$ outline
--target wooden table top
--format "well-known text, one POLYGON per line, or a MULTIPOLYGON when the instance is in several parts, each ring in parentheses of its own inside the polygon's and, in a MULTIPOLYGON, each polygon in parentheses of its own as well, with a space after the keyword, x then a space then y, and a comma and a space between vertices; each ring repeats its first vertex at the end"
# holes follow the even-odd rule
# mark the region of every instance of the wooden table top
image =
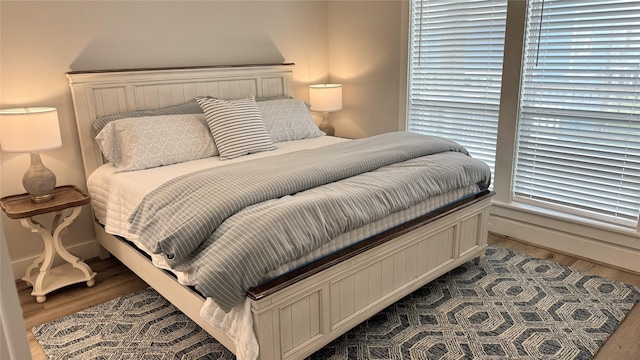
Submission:
POLYGON ((29 194, 26 193, 4 197, 0 199, 0 206, 9 218, 16 219, 24 218, 47 213, 63 210, 69 208, 83 205, 90 202, 90 196, 79 189, 76 186, 70 185, 56 187, 54 191, 54 198, 50 200, 38 203, 32 202, 29 194))

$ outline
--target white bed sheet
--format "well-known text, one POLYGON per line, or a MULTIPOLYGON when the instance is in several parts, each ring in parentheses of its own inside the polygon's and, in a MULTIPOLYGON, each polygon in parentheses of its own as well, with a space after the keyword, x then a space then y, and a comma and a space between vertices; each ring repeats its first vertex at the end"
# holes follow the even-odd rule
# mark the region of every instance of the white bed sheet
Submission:
MULTIPOLYGON (((128 231, 129 227, 128 218, 145 195, 169 180, 187 173, 213 167, 301 150, 316 148, 347 140, 335 137, 323 136, 316 138, 278 143, 277 150, 254 154, 230 160, 222 161, 214 157, 161 167, 138 171, 116 173, 114 167, 109 164, 103 165, 91 174, 88 180, 88 187, 91 197, 95 216, 99 222, 103 224, 106 232, 126 238, 151 256, 154 265, 170 270, 161 256, 155 256, 139 244, 136 237, 128 231)), ((305 257, 283 266, 266 275, 265 279, 272 278, 290 271, 311 261, 339 250, 349 245, 415 218, 471 194, 477 193, 479 189, 474 185, 432 198, 404 211, 399 212, 366 226, 341 235, 305 257)), ((200 313, 203 318, 213 326, 228 335, 235 342, 238 360, 255 359, 258 353, 258 348, 253 328, 249 298, 244 303, 237 306, 228 313, 221 310, 211 299, 207 299, 200 313)), ((173 271, 181 283, 190 285, 183 274, 173 271)))

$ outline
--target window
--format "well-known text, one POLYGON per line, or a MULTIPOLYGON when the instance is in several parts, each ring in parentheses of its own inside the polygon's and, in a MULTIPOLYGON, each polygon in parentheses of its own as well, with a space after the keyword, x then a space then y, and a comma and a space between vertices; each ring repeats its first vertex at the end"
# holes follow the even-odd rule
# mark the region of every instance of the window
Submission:
POLYGON ((423 0, 411 0, 411 15, 409 69, 408 131, 445 137, 464 145, 473 156, 486 162, 494 170, 503 55, 507 0, 469 0, 465 1, 423 0))
POLYGON ((622 225, 635 226, 640 206, 640 1, 610 0, 605 1, 587 0, 574 1, 530 0, 528 6, 519 113, 518 142, 515 175, 514 200, 622 225))

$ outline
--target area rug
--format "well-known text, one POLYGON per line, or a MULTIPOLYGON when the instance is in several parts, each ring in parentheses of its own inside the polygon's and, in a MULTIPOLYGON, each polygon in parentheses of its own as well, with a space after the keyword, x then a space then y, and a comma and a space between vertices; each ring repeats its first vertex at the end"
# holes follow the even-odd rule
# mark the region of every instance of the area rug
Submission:
MULTIPOLYGON (((640 288, 586 273, 545 260, 538 259, 490 244, 485 260, 478 266, 469 262, 441 277, 387 308, 312 355, 310 359, 589 359, 594 355, 640 298, 640 288)), ((234 359, 233 355, 152 289, 146 289, 34 328, 33 333, 49 359, 234 359)))

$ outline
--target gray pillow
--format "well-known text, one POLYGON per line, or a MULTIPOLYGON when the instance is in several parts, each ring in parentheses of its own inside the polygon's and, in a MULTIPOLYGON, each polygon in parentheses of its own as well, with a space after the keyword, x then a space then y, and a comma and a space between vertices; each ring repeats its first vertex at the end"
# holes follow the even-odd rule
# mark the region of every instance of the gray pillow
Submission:
POLYGON ((137 110, 109 115, 97 118, 92 124, 96 134, 100 133, 107 124, 113 121, 126 118, 136 118, 150 116, 186 114, 202 114, 203 112, 201 108, 195 99, 183 104, 150 110, 137 110))
POLYGON ((279 142, 312 138, 325 135, 317 126, 313 120, 304 101, 295 99, 278 99, 273 100, 258 102, 257 105, 261 113, 268 132, 274 142, 279 142))
POLYGON ((95 138, 105 158, 115 166, 118 172, 144 169, 215 156, 217 152, 203 114, 180 114, 174 115, 149 116, 138 118, 128 118, 110 121, 95 138))
MULTIPOLYGON (((109 122, 126 118, 134 118, 150 116, 186 114, 202 114, 203 112, 196 99, 182 104, 150 110, 136 110, 99 117, 92 123, 95 134, 98 134, 109 122)), ((279 99, 291 99, 291 97, 286 95, 281 96, 265 97, 261 97, 254 99, 258 102, 279 99)))

